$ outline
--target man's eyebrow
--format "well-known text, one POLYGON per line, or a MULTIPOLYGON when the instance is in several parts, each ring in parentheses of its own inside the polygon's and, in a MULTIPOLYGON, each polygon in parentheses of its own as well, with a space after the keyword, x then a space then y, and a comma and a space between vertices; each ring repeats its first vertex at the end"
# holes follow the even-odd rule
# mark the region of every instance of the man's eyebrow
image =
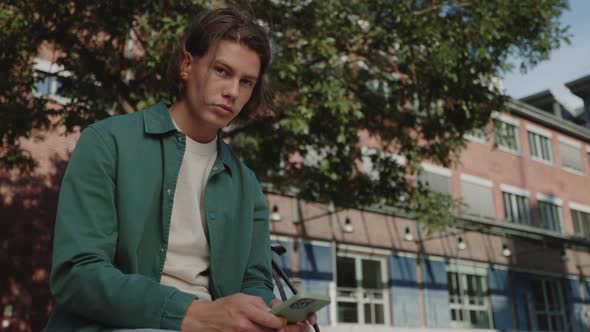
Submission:
MULTIPOLYGON (((233 74, 235 71, 232 66, 231 66, 222 60, 218 59, 217 58, 214 62, 214 64, 218 64, 223 66, 230 70, 233 74)), ((256 81, 258 80, 258 76, 256 75, 246 74, 242 77, 244 78, 256 81)))

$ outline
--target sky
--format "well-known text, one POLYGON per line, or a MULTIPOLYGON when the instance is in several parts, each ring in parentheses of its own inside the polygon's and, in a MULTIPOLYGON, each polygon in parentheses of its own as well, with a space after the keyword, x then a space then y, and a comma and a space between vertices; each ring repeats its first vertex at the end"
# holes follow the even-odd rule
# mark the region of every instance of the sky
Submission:
POLYGON ((534 68, 523 75, 516 65, 511 73, 506 74, 504 78, 504 85, 505 93, 517 99, 548 89, 552 92, 565 107, 573 111, 582 107, 583 101, 569 91, 564 84, 590 74, 590 0, 570 0, 570 10, 563 13, 562 20, 563 24, 570 26, 571 42, 570 46, 564 43, 559 49, 553 51, 549 59, 539 64, 534 68))

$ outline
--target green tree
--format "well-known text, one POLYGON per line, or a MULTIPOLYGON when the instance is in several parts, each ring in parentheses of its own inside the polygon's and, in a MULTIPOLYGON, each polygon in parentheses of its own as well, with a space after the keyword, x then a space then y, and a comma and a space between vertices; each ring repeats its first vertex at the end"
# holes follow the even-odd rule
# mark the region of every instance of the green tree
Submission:
MULTIPOLYGON (((419 172, 419 162, 426 159, 446 165, 453 161, 464 145, 463 135, 487 122, 492 110, 504 111, 506 99, 493 81, 509 68, 507 58, 512 55, 521 58, 523 71, 549 57, 550 52, 568 40, 568 32, 558 19, 568 7, 566 0, 479 0, 463 1, 433 0, 321 0, 241 0, 236 4, 260 19, 272 38, 274 57, 269 79, 276 92, 273 116, 248 124, 231 125, 226 136, 263 181, 280 190, 295 189, 300 197, 318 201, 331 201, 342 207, 381 204, 411 208, 420 220, 435 226, 450 221, 450 214, 439 214, 455 204, 451 199, 430 193, 424 186, 415 186, 407 175, 419 172), (380 149, 404 156, 408 162, 403 166, 386 154, 369 155, 378 177, 364 174, 357 161, 361 159, 360 134, 378 138, 380 149)), ((19 138, 31 136, 35 129, 66 125, 68 131, 112 115, 133 112, 161 99, 170 100, 163 73, 175 41, 185 27, 204 9, 220 1, 5 1, 0 4, 0 47, 1 51, 0 106, 0 163, 6 168, 32 169, 35 163, 19 145, 19 138), (59 94, 70 99, 59 109, 48 108, 45 99, 31 95, 36 78, 31 61, 42 45, 49 45, 59 53, 56 61, 69 75, 60 76, 62 84, 59 94), (126 49, 126 41, 132 33, 135 38, 135 56, 126 49)))

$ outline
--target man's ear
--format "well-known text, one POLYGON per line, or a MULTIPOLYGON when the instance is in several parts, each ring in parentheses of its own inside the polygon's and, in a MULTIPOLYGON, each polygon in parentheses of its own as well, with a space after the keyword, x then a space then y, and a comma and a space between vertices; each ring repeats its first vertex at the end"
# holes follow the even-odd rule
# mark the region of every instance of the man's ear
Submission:
POLYGON ((184 51, 180 59, 179 68, 180 77, 184 80, 186 80, 187 79, 191 69, 193 56, 188 52, 184 51))

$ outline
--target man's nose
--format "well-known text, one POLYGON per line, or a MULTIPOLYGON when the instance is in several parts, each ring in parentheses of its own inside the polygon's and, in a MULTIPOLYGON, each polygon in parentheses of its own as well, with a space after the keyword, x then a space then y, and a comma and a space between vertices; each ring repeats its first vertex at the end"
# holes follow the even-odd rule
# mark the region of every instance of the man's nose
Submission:
POLYGON ((233 80, 228 80, 228 81, 224 88, 223 95, 228 98, 234 99, 238 97, 239 93, 239 86, 240 82, 239 79, 231 79, 233 80))

